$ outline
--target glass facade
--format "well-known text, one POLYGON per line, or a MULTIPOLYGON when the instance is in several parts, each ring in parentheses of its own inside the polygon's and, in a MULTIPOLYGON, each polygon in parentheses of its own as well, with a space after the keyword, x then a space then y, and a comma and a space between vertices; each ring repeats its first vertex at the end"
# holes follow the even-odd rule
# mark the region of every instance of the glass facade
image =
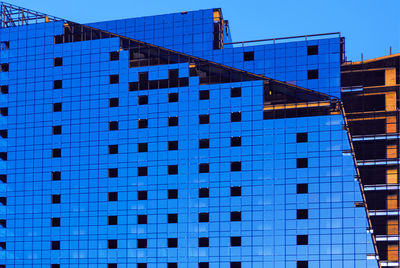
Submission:
MULTIPOLYGON (((340 89, 340 71, 339 38, 286 44, 279 60, 274 63, 289 62, 269 77, 267 46, 259 48, 263 53, 245 54, 241 49, 217 48, 215 28, 220 41, 230 41, 219 9, 122 21, 115 24, 146 21, 158 22, 181 16, 194 30, 192 47, 177 43, 176 50, 193 55, 179 53, 131 39, 127 27, 122 29, 128 36, 118 36, 120 28, 107 28, 107 32, 68 21, 46 18, 44 23, 11 26, 4 22, 0 32, 1 133, 0 172, 0 267, 102 267, 106 268, 217 267, 227 268, 252 267, 378 267, 365 209, 359 183, 355 178, 357 172, 340 103, 328 95, 340 89), (319 83, 311 84, 315 76, 309 64, 323 64, 327 76, 317 76, 319 83), (290 72, 306 74, 295 83, 285 83, 271 78, 290 81, 285 75, 290 72), (317 44, 324 53, 320 56, 307 55, 308 47, 317 44), (203 60, 197 55, 208 51, 203 60), (244 59, 231 62, 238 55, 244 59), (251 60, 253 67, 245 66, 251 60), (213 16, 210 24, 206 18, 213 16)), ((154 26, 158 39, 146 39, 152 28, 144 28, 144 41, 168 47, 177 36, 154 26)))

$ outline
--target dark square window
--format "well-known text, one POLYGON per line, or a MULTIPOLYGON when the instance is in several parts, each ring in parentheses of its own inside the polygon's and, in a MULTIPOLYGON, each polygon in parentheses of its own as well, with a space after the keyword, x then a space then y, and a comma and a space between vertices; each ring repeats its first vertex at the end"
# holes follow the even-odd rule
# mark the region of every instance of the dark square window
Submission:
POLYGON ((200 262, 198 268, 209 268, 209 263, 207 262, 200 262))
POLYGON ((115 263, 109 263, 108 265, 107 263, 107 268, 117 268, 117 264, 115 263))
POLYGON ((297 245, 308 245, 308 235, 297 235, 297 245))
POLYGON ((199 198, 208 198, 209 196, 209 188, 199 188, 199 198))
POLYGON ((234 87, 236 88, 231 88, 231 95, 232 99, 234 97, 241 97, 241 87, 234 87))
POLYGON ((169 117, 168 120, 168 126, 178 126, 178 117, 169 117))
POLYGON ((254 51, 247 51, 249 52, 244 52, 243 56, 243 60, 246 61, 253 61, 254 59, 254 51))
POLYGON ((108 195, 108 201, 118 201, 118 192, 109 192, 108 195))
POLYGON ((108 225, 117 225, 118 223, 118 217, 116 216, 108 216, 108 225))
POLYGON ((241 262, 231 262, 230 267, 231 268, 241 268, 241 262))
POLYGON ((209 213, 205 212, 201 213, 199 213, 198 219, 199 217, 199 222, 209 222, 209 213))
POLYGON ((241 187, 239 186, 233 186, 235 187, 231 187, 230 192, 231 192, 231 196, 241 196, 241 187))
POLYGON ((209 164, 207 163, 201 163, 203 164, 199 164, 199 173, 209 173, 209 164))
POLYGON ((308 184, 297 184, 297 188, 296 190, 297 194, 303 194, 308 193, 308 184))
POLYGON ((297 261, 297 268, 308 268, 308 261, 297 261))
POLYGON ((236 212, 232 212, 230 213, 230 217, 231 221, 241 221, 241 212, 237 211, 236 212))
POLYGON ((208 100, 210 98, 210 94, 209 90, 200 90, 199 93, 199 99, 202 100, 208 100))
POLYGON ((308 133, 297 133, 296 136, 296 141, 297 143, 301 143, 308 142, 308 133))
POLYGON ((60 264, 51 264, 51 268, 60 268, 60 264))
POLYGON ((147 263, 137 263, 137 268, 147 268, 147 263))
POLYGON ((117 249, 118 245, 117 244, 117 240, 108 240, 108 249, 117 249))
POLYGON ((53 83, 53 89, 61 89, 62 87, 62 80, 54 80, 53 83))
POLYGON ((139 89, 141 90, 145 90, 149 88, 149 73, 147 72, 139 72, 139 89))
POLYGON ((148 199, 148 195, 147 191, 138 191, 137 194, 137 199, 140 200, 146 200, 148 199))
POLYGON ((308 209, 298 209, 297 212, 297 219, 308 219, 308 209))
POLYGON ((231 137, 231 146, 234 147, 240 146, 242 145, 241 138, 242 137, 231 137))
POLYGON ((168 223, 177 223, 178 221, 178 214, 168 214, 168 223))
POLYGON ((8 50, 10 47, 10 42, 8 41, 3 41, 1 42, 0 43, 0 50, 8 50))
POLYGON ((201 247, 209 247, 209 238, 207 237, 201 237, 203 238, 199 238, 198 241, 198 246, 201 247))
POLYGON ((57 57, 53 59, 55 60, 54 61, 53 63, 55 67, 60 66, 64 65, 63 64, 63 58, 61 57, 57 57))
POLYGON ((62 103, 54 103, 53 106, 53 112, 58 112, 62 111, 62 103))
POLYGON ((52 149, 52 156, 53 158, 57 158, 61 157, 61 149, 57 148, 59 149, 52 149))
POLYGON ((178 93, 169 93, 168 96, 168 102, 177 102, 179 101, 179 97, 178 93))
POLYGON ((209 139, 200 139, 199 142, 199 148, 201 149, 208 148, 210 147, 209 143, 209 139))
POLYGON ((109 55, 109 60, 111 61, 115 61, 119 60, 119 51, 113 51, 115 52, 110 52, 109 55))
POLYGON ((168 141, 168 150, 178 150, 178 141, 168 141))
POLYGON ((307 55, 318 55, 318 45, 313 45, 311 46, 307 46, 307 55))
POLYGON ((61 172, 59 171, 53 171, 52 174, 52 179, 53 181, 57 181, 61 180, 61 172))
POLYGON ((113 178, 118 177, 118 168, 109 168, 108 171, 108 176, 109 178, 113 178))
POLYGON ((148 152, 148 143, 138 143, 138 152, 148 152))
POLYGON ((108 153, 111 154, 118 154, 118 145, 109 145, 108 148, 108 153))
POLYGON ((232 112, 231 115, 231 122, 240 122, 241 120, 241 112, 232 112))
POLYGON ((60 241, 51 241, 51 250, 59 250, 60 248, 60 241))
POLYGON ((138 128, 142 129, 144 128, 148 128, 148 119, 138 119, 138 128))
POLYGON ((0 112, 2 116, 8 116, 8 108, 6 107, 2 107, 4 108, 0 108, 0 112))
POLYGON ((144 105, 148 104, 148 95, 142 95, 138 96, 138 105, 144 105))
POLYGON ((147 224, 147 215, 137 215, 137 224, 147 224))
POLYGON ((118 130, 119 128, 119 122, 117 121, 110 121, 109 124, 109 130, 111 131, 118 130))
POLYGON ((62 132, 62 127, 60 126, 53 126, 52 129, 52 134, 55 135, 60 135, 62 132))
POLYGON ((307 76, 308 80, 316 79, 320 78, 319 77, 318 69, 314 69, 316 70, 308 70, 307 72, 307 76))
POLYGON ((176 189, 171 189, 169 190, 168 191, 168 199, 177 199, 178 197, 178 190, 176 189))
POLYGON ((109 101, 109 107, 118 107, 119 105, 119 98, 110 98, 109 101))
POLYGON ((199 124, 209 124, 210 120, 210 118, 209 114, 205 114, 203 115, 199 115, 199 124))
POLYGON ((240 236, 238 237, 231 237, 230 240, 230 245, 233 246, 241 246, 241 238, 240 236))
POLYGON ((65 36, 61 35, 55 35, 54 38, 54 44, 60 44, 64 42, 63 37, 65 36))
POLYGON ((138 176, 147 176, 148 174, 148 168, 146 167, 138 167, 138 176))
POLYGON ((167 243, 167 247, 170 248, 177 248, 178 244, 178 239, 176 238, 168 238, 167 243))
POLYGON ((54 227, 60 227, 61 222, 60 218, 56 217, 58 218, 52 218, 51 221, 51 226, 54 227))
POLYGON ((9 64, 8 63, 4 63, 0 65, 1 71, 2 72, 9 72, 9 64))
POLYGON ((177 268, 178 266, 178 264, 176 263, 168 263, 167 266, 167 268, 177 268))
POLYGON ((297 158, 296 160, 296 164, 297 168, 307 168, 308 166, 308 158, 297 158))
POLYGON ((139 83, 137 82, 129 82, 129 91, 137 91, 139 86, 139 83))
POLYGON ((241 162, 237 161, 235 162, 231 162, 231 171, 241 171, 241 162))
POLYGON ((8 138, 8 130, 0 130, 0 136, 3 138, 8 138))
POLYGON ((178 165, 169 165, 168 168, 168 175, 173 175, 178 174, 178 165))
POLYGON ((52 202, 53 204, 57 204, 61 203, 61 195, 57 194, 59 195, 52 195, 52 202))
POLYGON ((0 177, 0 181, 4 183, 7 183, 7 175, 5 174, 1 174, 0 177))
POLYGON ((0 87, 1 89, 1 93, 4 94, 8 94, 9 92, 9 86, 7 85, 3 85, 0 87))
POLYGON ((0 203, 5 206, 7 205, 7 197, 0 197, 0 203))
POLYGON ((109 78, 109 83, 112 84, 118 84, 119 82, 119 75, 110 75, 109 78))

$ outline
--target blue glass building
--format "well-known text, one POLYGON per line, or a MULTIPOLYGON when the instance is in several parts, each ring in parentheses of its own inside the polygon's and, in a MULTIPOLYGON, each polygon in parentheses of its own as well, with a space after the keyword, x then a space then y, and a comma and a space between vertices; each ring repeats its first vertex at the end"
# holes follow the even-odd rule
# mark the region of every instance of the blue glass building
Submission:
POLYGON ((356 177, 357 173, 340 101, 340 38, 333 38, 240 48, 222 44, 232 42, 227 25, 218 9, 83 25, 2 3, 2 10, 25 12, 26 18, 3 17, 0 33, 1 133, 1 188, 0 267, 51 267, 156 268, 321 267, 378 267, 373 240, 369 230, 370 222, 363 205, 363 192, 356 177))

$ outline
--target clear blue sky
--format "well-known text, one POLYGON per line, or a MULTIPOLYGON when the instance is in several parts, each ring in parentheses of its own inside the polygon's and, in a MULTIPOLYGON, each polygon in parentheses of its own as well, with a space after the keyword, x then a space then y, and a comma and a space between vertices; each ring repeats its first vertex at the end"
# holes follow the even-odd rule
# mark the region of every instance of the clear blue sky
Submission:
POLYGON ((139 0, 70 0, 66 1, 54 0, 10 0, 6 2, 36 10, 73 21, 83 23, 170 13, 184 11, 221 7, 225 19, 229 19, 233 41, 241 41, 268 38, 340 31, 346 39, 346 55, 349 60, 359 60, 362 52, 365 59, 387 55, 391 45, 393 53, 400 53, 400 0, 240 0, 139 0))

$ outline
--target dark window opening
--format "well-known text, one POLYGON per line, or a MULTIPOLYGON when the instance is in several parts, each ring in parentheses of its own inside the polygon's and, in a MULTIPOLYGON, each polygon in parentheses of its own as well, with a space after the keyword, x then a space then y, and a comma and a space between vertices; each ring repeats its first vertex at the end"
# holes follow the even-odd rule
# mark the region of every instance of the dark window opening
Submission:
POLYGON ((297 261, 297 268, 308 268, 308 261, 297 261))
POLYGON ((5 206, 7 205, 7 197, 0 197, 0 203, 5 206))
POLYGON ((64 43, 64 36, 62 35, 55 35, 54 38, 54 44, 60 44, 64 43))
POLYGON ((209 100, 210 96, 210 94, 209 90, 200 90, 199 93, 199 99, 202 100, 209 100))
POLYGON ((61 172, 59 171, 53 171, 52 174, 52 179, 53 181, 57 181, 61 180, 61 172))
POLYGON ((51 268, 60 268, 60 264, 51 264, 51 268))
POLYGON ((308 235, 297 235, 297 245, 308 245, 308 235))
POLYGON ((178 214, 168 214, 167 219, 169 224, 170 223, 177 223, 178 221, 178 214))
POLYGON ((207 262, 200 262, 198 268, 209 268, 209 263, 207 262))
POLYGON ((109 263, 108 265, 107 263, 107 268, 117 268, 117 264, 115 263, 109 263))
POLYGON ((314 69, 316 70, 308 70, 307 73, 307 78, 308 80, 317 79, 319 78, 319 74, 318 69, 314 69))
POLYGON ((199 148, 201 149, 208 148, 210 147, 209 143, 209 139, 200 139, 199 142, 199 148))
POLYGON ((296 133, 296 142, 299 143, 303 143, 308 142, 308 133, 306 132, 304 133, 296 133))
POLYGON ((0 108, 0 112, 2 116, 8 116, 8 108, 6 107, 2 107, 4 108, 0 108))
POLYGON ((138 86, 139 86, 138 82, 129 82, 129 91, 136 91, 138 90, 138 86))
POLYGON ((138 128, 141 129, 148 128, 148 119, 138 119, 138 128))
POLYGON ((138 96, 138 105, 144 105, 148 104, 148 95, 142 95, 138 96))
POLYGON ((109 192, 108 195, 108 201, 112 202, 113 201, 118 201, 118 192, 109 192))
POLYGON ((1 71, 2 72, 9 72, 9 64, 8 63, 4 63, 0 65, 1 71))
POLYGON ((241 97, 241 89, 242 91, 241 87, 234 87, 236 88, 231 88, 231 96, 232 98, 237 97, 241 97))
POLYGON ((199 194, 198 192, 199 198, 208 198, 209 196, 209 188, 199 188, 199 194))
POLYGON ((308 166, 308 158, 297 158, 296 161, 296 167, 299 168, 307 168, 308 166))
POLYGON ((203 238, 199 238, 198 241, 198 247, 209 247, 209 238, 207 237, 201 237, 203 238))
POLYGON ((137 239, 137 248, 147 248, 147 239, 137 239))
POLYGON ((53 158, 57 158, 61 157, 61 149, 52 149, 52 156, 53 158))
POLYGON ((51 241, 51 250, 60 250, 60 241, 51 241))
POLYGON ((249 52, 244 52, 243 56, 243 60, 246 61, 254 61, 254 51, 247 51, 249 52))
POLYGON ((8 156, 7 153, 8 152, 0 152, 0 159, 4 160, 2 161, 7 161, 8 156))
POLYGON ((297 184, 296 188, 297 186, 296 193, 299 194, 304 194, 308 193, 308 184, 297 184))
POLYGON ((108 153, 111 154, 118 154, 119 150, 118 145, 109 145, 108 148, 108 153))
POLYGON ((168 150, 178 150, 178 141, 168 141, 168 150))
POLYGON ((9 90, 9 86, 7 85, 2 85, 1 88, 1 93, 4 94, 8 94, 9 90))
POLYGON ((168 168, 168 175, 174 175, 178 174, 178 165, 169 165, 168 168))
POLYGON ((119 125, 118 121, 110 121, 109 124, 109 130, 112 131, 117 130, 119 129, 119 125))
POLYGON ((178 264, 176 263, 168 263, 167 266, 167 268, 177 268, 178 266, 178 264))
POLYGON ((147 268, 147 263, 137 263, 137 268, 147 268))
POLYGON ((112 84, 118 84, 119 82, 119 75, 110 75, 109 78, 109 83, 112 84))
POLYGON ((148 174, 148 167, 138 167, 138 176, 147 176, 148 174))
POLYGON ((169 190, 168 191, 168 199, 177 199, 178 197, 178 190, 176 189, 171 189, 169 190))
POLYGON ((10 47, 10 42, 8 41, 1 41, 0 44, 0 50, 8 50, 10 47))
POLYGON ((61 57, 55 57, 53 63, 54 67, 61 66, 63 65, 63 58, 61 57))
POLYGON ((311 46, 307 46, 307 55, 318 55, 319 51, 318 50, 318 45, 313 45, 311 46))
POLYGON ((233 246, 241 246, 241 237, 231 237, 230 240, 230 245, 233 246))
POLYGON ((147 215, 137 215, 137 224, 147 224, 147 215))
POLYGON ((241 262, 231 262, 230 268, 241 268, 241 262))
POLYGON ((231 122, 240 122, 241 120, 241 112, 232 112, 231 115, 231 122))
POLYGON ((240 146, 242 145, 241 138, 242 137, 231 137, 231 146, 234 147, 240 146))
POLYGON ((53 126, 52 129, 52 134, 55 135, 60 135, 62 132, 62 126, 53 126))
POLYGON ((230 192, 232 197, 233 196, 241 196, 242 194, 241 187, 239 186, 233 186, 235 187, 231 187, 230 192))
POLYGON ((119 51, 113 51, 115 52, 110 52, 109 55, 109 60, 111 61, 115 61, 119 60, 119 51))
MULTIPOLYGON (((360 112, 375 111, 385 111, 386 109, 386 95, 384 94, 378 94, 374 95, 370 95, 364 96, 356 95, 344 96, 343 98, 343 102, 346 113, 360 112)), ((355 122, 359 122, 357 121, 352 121, 351 123, 355 122)))
POLYGON ((148 152, 148 143, 138 143, 138 152, 148 152))
POLYGON ((199 213, 199 214, 198 218, 199 222, 209 222, 209 213, 203 212, 204 213, 199 213))
POLYGON ((179 101, 179 97, 178 93, 169 93, 168 96, 168 102, 177 102, 179 101))
POLYGON ((113 178, 118 177, 118 168, 109 168, 108 171, 108 176, 109 178, 113 178))
POLYGON ((0 248, 3 248, 1 249, 6 250, 6 242, 0 242, 0 248))
POLYGON ((138 191, 137 194, 137 199, 140 200, 147 200, 148 198, 148 192, 146 191, 138 191))
POLYGON ((8 130, 0 130, 0 136, 3 138, 8 138, 8 130))
POLYGON ((168 126, 178 126, 178 117, 169 117, 168 120, 168 126))
POLYGON ((62 111, 62 103, 54 103, 53 106, 53 112, 58 112, 62 111))
POLYGON ((308 209, 299 209, 297 210, 297 214, 296 218, 299 219, 308 219, 308 209))
POLYGON ((170 248, 177 248, 178 244, 178 239, 176 238, 168 238, 167 243, 167 247, 170 248))
POLYGON ((209 114, 204 114, 206 115, 199 115, 199 124, 209 124, 210 120, 210 118, 209 114))
POLYGON ((51 221, 51 226, 54 227, 60 227, 61 223, 61 219, 57 217, 56 218, 52 218, 51 221))
POLYGON ((0 181, 4 183, 7 183, 7 175, 5 174, 1 174, 0 177, 0 181))
POLYGON ((237 161, 235 162, 231 162, 231 166, 230 170, 233 171, 241 171, 242 169, 241 162, 237 161))
POLYGON ((62 80, 54 80, 53 83, 53 89, 61 89, 62 87, 62 80))
POLYGON ((109 101, 109 107, 118 107, 119 105, 119 98, 110 98, 109 101))
POLYGON ((242 220, 241 213, 242 212, 237 211, 235 212, 231 212, 230 215, 230 220, 233 221, 240 221, 242 220))
POLYGON ((117 244, 117 240, 108 240, 108 249, 117 249, 118 245, 117 244))
POLYGON ((61 202, 61 195, 57 194, 53 194, 51 197, 51 203, 54 204, 60 204, 61 202))
POLYGON ((116 216, 108 216, 108 225, 117 225, 118 223, 118 217, 116 216))
POLYGON ((139 75, 138 89, 141 90, 145 90, 149 88, 149 73, 147 72, 140 72, 139 75))
POLYGON ((207 163, 201 163, 203 164, 199 164, 199 173, 209 173, 209 164, 207 163))

